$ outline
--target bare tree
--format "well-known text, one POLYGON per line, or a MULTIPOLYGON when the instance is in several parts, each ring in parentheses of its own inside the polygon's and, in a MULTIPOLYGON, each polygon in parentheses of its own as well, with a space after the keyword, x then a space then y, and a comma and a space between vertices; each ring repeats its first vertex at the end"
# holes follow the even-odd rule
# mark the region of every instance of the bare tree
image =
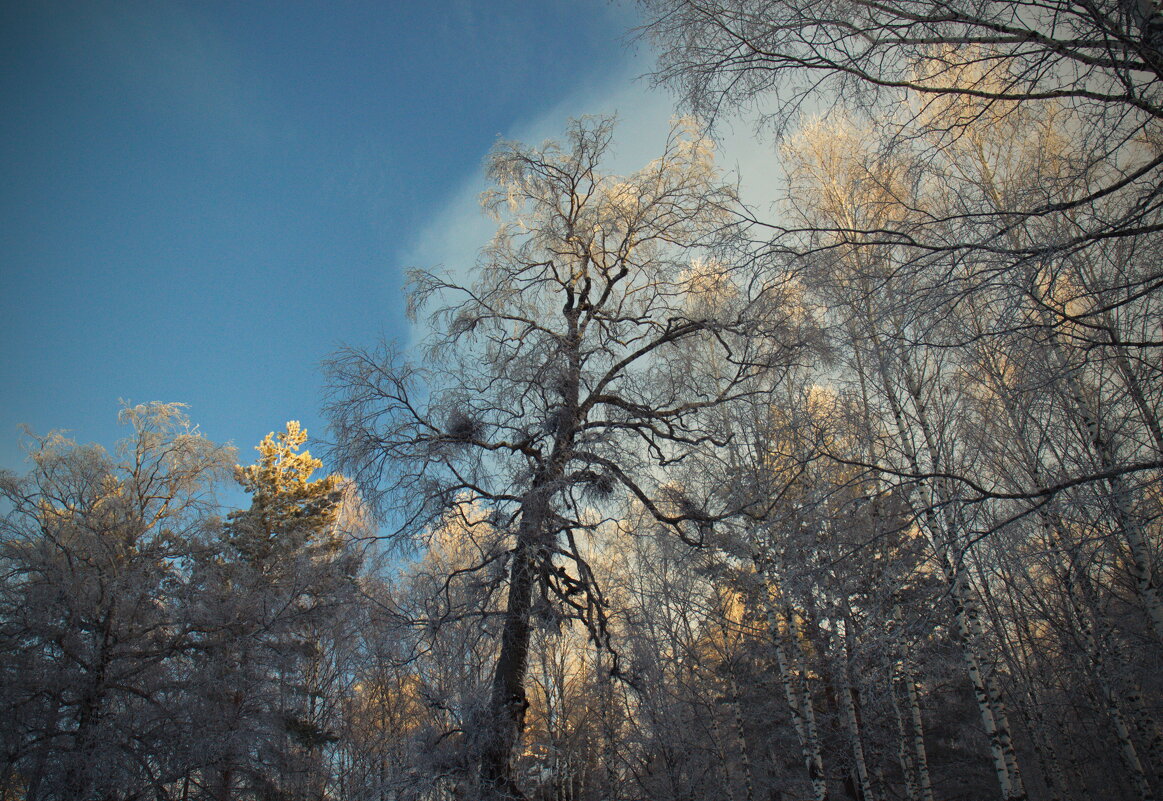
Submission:
MULTIPOLYGON (((713 119, 741 106, 760 109, 782 134, 798 125, 802 114, 823 106, 840 107, 874 127, 877 156, 892 159, 905 150, 913 163, 944 162, 950 167, 939 181, 909 169, 883 189, 911 210, 906 218, 819 222, 805 227, 771 223, 773 249, 816 259, 822 232, 831 243, 894 248, 894 270, 881 281, 901 279, 907 287, 918 272, 929 273, 924 292, 912 291, 912 303, 935 312, 969 293, 1020 284, 1035 273, 1059 275, 1062 264, 1106 264, 1113 249, 1125 254, 1117 270, 1083 271, 1069 308, 1039 298, 1048 325, 1065 327, 1119 353, 1123 372, 1136 373, 1163 348, 1158 325, 1123 327, 1125 308, 1141 322, 1139 311, 1163 286, 1158 260, 1163 159, 1160 147, 1162 18, 1155 3, 1118 0, 1037 3, 918 0, 903 3, 815 0, 642 0, 648 18, 642 30, 659 48, 658 81, 681 90, 687 105, 713 119), (973 153, 970 143, 987 134, 1050 120, 1060 146, 1050 161, 996 135, 992 151, 973 153), (969 169, 1026 170, 1029 180, 1001 194, 982 193, 985 183, 957 175, 958 160, 969 169), (943 197, 937 204, 916 195, 920 179, 943 197)), ((1107 482, 1107 472, 1158 470, 1157 458, 1100 468, 1086 480, 1107 482)), ((1139 415, 1153 422, 1158 414, 1149 396, 1127 381, 1139 415)))
POLYGON ((599 167, 611 144, 612 121, 590 118, 570 124, 565 144, 533 148, 506 142, 493 152, 487 169, 496 187, 483 200, 502 221, 496 236, 482 251, 471 287, 422 271, 412 275, 412 311, 439 299, 427 358, 418 364, 388 350, 344 350, 332 361, 330 414, 340 463, 399 525, 400 536, 420 536, 439 518, 481 502, 494 512, 487 523, 509 534, 502 549, 481 555, 480 568, 504 562, 505 602, 499 652, 488 697, 467 739, 482 794, 504 798, 521 797, 508 764, 522 729, 530 635, 537 618, 572 617, 583 620, 597 639, 604 637, 605 606, 581 544, 599 531, 603 511, 629 497, 688 541, 697 542, 718 513, 664 483, 661 470, 722 437, 707 421, 707 410, 757 391, 756 377, 780 364, 796 346, 797 332, 783 321, 779 285, 728 271, 704 251, 730 233, 736 199, 712 164, 709 142, 686 123, 674 130, 661 157, 627 178, 604 175, 599 167), (694 354, 717 353, 728 368, 712 373, 692 369, 694 354), (719 298, 713 303, 689 303, 691 298, 719 298))
MULTIPOLYGON (((1155 3, 1118 0, 1027 2, 1020 0, 984 3, 973 0, 911 0, 904 2, 805 0, 641 0, 648 16, 642 30, 660 48, 658 81, 679 88, 691 108, 711 119, 739 106, 759 107, 781 126, 794 125, 801 111, 814 109, 817 103, 839 104, 879 119, 904 96, 916 97, 921 106, 957 104, 958 113, 946 115, 940 126, 948 141, 987 120, 994 107, 1054 104, 1066 110, 1073 122, 1071 134, 1086 156, 1074 167, 1086 171, 1101 163, 1107 168, 1099 184, 1062 186, 1056 196, 1006 210, 1000 217, 988 212, 969 215, 963 222, 980 222, 979 237, 944 245, 980 246, 1026 214, 1038 216, 1094 207, 1110 195, 1126 194, 1133 198, 1117 218, 1096 219, 1059 245, 1066 248, 1097 236, 1133 236, 1158 231, 1158 172, 1163 163, 1157 144, 1158 122, 1163 116, 1160 80, 1163 76, 1163 17, 1155 3)), ((933 123, 921 114, 904 118, 901 133, 906 138, 933 123)))

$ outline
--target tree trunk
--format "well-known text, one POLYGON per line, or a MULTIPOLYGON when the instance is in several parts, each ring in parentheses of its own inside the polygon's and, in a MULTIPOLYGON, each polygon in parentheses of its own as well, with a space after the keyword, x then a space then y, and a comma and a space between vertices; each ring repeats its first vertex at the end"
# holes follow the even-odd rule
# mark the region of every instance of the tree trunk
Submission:
POLYGON ((479 721, 475 733, 481 799, 504 801, 524 801, 525 797, 512 777, 511 759, 524 725, 524 715, 528 704, 524 687, 530 646, 532 601, 538 561, 548 514, 548 501, 543 482, 538 482, 525 499, 509 572, 509 584, 500 651, 495 669, 485 718, 479 721))
POLYGON ((751 763, 742 712, 740 690, 734 675, 733 666, 730 670, 730 690, 732 697, 731 702, 734 714, 734 723, 739 746, 741 770, 743 774, 745 797, 746 801, 754 801, 754 788, 751 763))
POLYGON ((920 801, 920 794, 916 771, 916 766, 911 745, 913 738, 910 733, 901 710, 897 690, 898 681, 901 670, 901 661, 890 662, 886 659, 885 670, 888 681, 888 693, 898 730, 898 758, 905 785, 904 789, 906 801, 920 801))
POLYGON ((916 685, 916 679, 905 668, 902 663, 901 668, 902 679, 908 703, 913 760, 915 766, 918 795, 920 801, 934 801, 931 779, 928 766, 924 735, 923 722, 916 685))
MULTIPOLYGON (((801 647, 797 641, 797 633, 794 629, 793 611, 786 608, 778 612, 772 607, 778 602, 776 598, 768 598, 768 615, 775 643, 775 648, 781 680, 800 744, 805 766, 812 785, 814 801, 827 801, 828 795, 820 740, 817 729, 809 681, 801 647)), ((765 577, 769 595, 778 595, 778 589, 773 587, 769 578, 765 577)))
POLYGON ((849 621, 843 621, 844 632, 841 640, 844 682, 839 691, 839 704, 843 712, 852 750, 859 787, 859 794, 861 801, 876 801, 870 779, 855 701, 856 689, 852 674, 851 655, 851 646, 853 637, 849 621))
POLYGON ((1102 430, 1094 406, 1088 398, 1076 368, 1071 365, 1064 346, 1046 307, 1051 298, 1037 298, 1037 310, 1047 338, 1047 342, 1066 385, 1066 392, 1086 431, 1087 436, 1102 469, 1109 476, 1106 480, 1113 516, 1124 537, 1130 556, 1129 570, 1135 581, 1138 596, 1157 637, 1163 640, 1163 603, 1151 564, 1149 547, 1140 521, 1132 509, 1130 493, 1121 476, 1113 473, 1118 466, 1118 446, 1102 430))
MULTIPOLYGON (((979 615, 962 559, 956 554, 955 539, 957 527, 949 515, 951 497, 938 486, 938 498, 932 497, 926 480, 918 480, 905 497, 918 512, 917 519, 925 519, 931 544, 941 564, 955 604, 955 620, 961 654, 973 688, 983 726, 990 743, 991 753, 1002 799, 1025 799, 1025 792, 1002 700, 991 674, 982 669, 979 615), (919 507, 912 497, 919 493, 921 497, 919 507), (937 508, 944 509, 944 514, 938 515, 937 508)), ((904 410, 890 379, 884 348, 874 333, 871 338, 883 387, 890 404, 901 445, 911 470, 919 477, 926 474, 904 418, 904 410)), ((912 401, 933 471, 941 469, 935 440, 932 435, 919 385, 911 370, 905 369, 906 390, 912 401)))

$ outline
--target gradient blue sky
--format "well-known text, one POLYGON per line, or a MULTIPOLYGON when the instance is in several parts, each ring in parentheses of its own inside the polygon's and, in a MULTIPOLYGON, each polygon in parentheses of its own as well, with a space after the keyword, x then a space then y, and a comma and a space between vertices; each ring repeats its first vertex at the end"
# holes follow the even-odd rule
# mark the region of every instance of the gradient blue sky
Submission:
POLYGON ((670 101, 633 78, 650 70, 650 53, 626 45, 634 9, 600 0, 396 2, 116 1, 0 1, 0 468, 24 471, 18 424, 40 432, 68 428, 77 439, 110 445, 123 433, 115 423, 120 401, 182 401, 207 436, 236 444, 245 463, 262 435, 294 418, 321 436, 319 363, 341 343, 372 345, 380 335, 406 337, 401 286, 403 267, 469 261, 491 228, 474 210, 482 160, 498 137, 553 136, 571 115, 615 110, 630 117, 631 158, 647 158, 665 134, 670 101))

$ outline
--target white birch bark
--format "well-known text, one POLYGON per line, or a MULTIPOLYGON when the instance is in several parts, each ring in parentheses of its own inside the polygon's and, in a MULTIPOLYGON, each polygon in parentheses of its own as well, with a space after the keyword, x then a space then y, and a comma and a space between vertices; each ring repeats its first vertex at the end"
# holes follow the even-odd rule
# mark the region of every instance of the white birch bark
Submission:
POLYGON ((1126 542, 1131 559, 1129 568, 1136 585, 1137 593, 1157 636, 1163 640, 1163 604, 1153 572, 1145 535, 1140 522, 1131 507, 1129 492, 1120 476, 1112 474, 1118 464, 1113 443, 1104 435, 1075 370, 1068 364, 1055 333, 1051 334, 1055 354, 1065 378, 1071 399, 1085 427, 1102 469, 1111 474, 1107 479, 1113 513, 1126 542))
MULTIPOLYGON (((1153 801, 1154 796, 1148 776, 1134 742, 1123 706, 1129 707, 1142 741, 1147 742, 1149 752, 1159 744, 1159 733, 1156 722, 1139 723, 1137 704, 1140 697, 1137 687, 1132 687, 1125 695, 1118 692, 1111 681, 1112 669, 1107 665, 1106 654, 1115 654, 1108 626, 1098 619, 1097 599, 1084 568, 1062 563, 1062 559, 1055 559, 1053 569, 1058 581, 1063 588, 1076 629, 1082 636, 1091 678, 1099 688, 1125 764, 1140 801, 1153 801), (1081 599, 1075 584, 1081 584, 1081 599), (1077 582, 1071 575, 1077 575, 1077 582)), ((1049 547, 1062 540, 1063 524, 1043 508, 1039 513, 1043 528, 1049 532, 1046 538, 1049 547)), ((1033 455, 1023 448, 1027 468, 1036 482, 1040 482, 1040 471, 1033 455)), ((1016 413, 1007 397, 1005 404, 1012 420, 1016 413)), ((1052 780, 1048 783, 1056 796, 1058 781, 1052 780)))
MULTIPOLYGON (((938 500, 931 495, 927 482, 919 479, 906 495, 911 507, 921 511, 925 519, 929 541, 940 561, 955 604, 955 624, 958 632, 961 655, 972 686, 984 729, 989 741, 995 772, 1003 799, 1022 799, 1025 795, 1023 785, 1000 695, 995 689, 991 693, 978 651, 980 627, 975 600, 972 596, 962 558, 950 551, 953 540, 953 531, 947 528, 948 518, 943 519, 937 515, 938 500), (914 503, 915 494, 921 494, 920 504, 914 503)), ((870 338, 883 388, 890 405, 900 441, 910 469, 918 476, 925 475, 915 446, 905 423, 903 407, 893 388, 885 361, 885 352, 878 336, 872 333, 870 338)), ((920 420, 926 420, 916 384, 906 376, 909 384, 909 394, 914 396, 914 411, 920 420)), ((928 443, 931 458, 937 458, 931 437, 928 443)), ((943 503, 940 507, 948 512, 948 503, 943 503)))
MULTIPOLYGON (((808 669, 802 647, 798 643, 798 631, 793 627, 793 634, 797 641, 793 643, 798 660, 798 671, 800 679, 801 702, 810 749, 810 758, 808 762, 809 776, 812 782, 814 800, 819 801, 828 801, 827 784, 817 723, 811 693, 808 669)), ((794 626, 793 613, 787 612, 794 626)))
MULTIPOLYGON (((1152 566, 1147 541, 1140 522, 1131 507, 1130 496, 1121 476, 1115 474, 1118 466, 1117 444, 1104 434, 1095 408, 1087 396, 1075 366, 1071 364, 1068 354, 1069 346, 1062 342, 1059 327, 1050 310, 1054 302, 1052 288, 1041 289, 1044 283, 1037 274, 1029 282, 1037 296, 1033 298, 1032 311, 1045 335, 1054 365, 1065 386, 1066 393, 1087 433, 1087 437, 1103 471, 1109 475, 1106 481, 1113 515, 1126 542, 1131 559, 1129 567, 1140 601, 1156 635, 1163 640, 1163 604, 1152 566)), ((1158 423, 1144 403, 1140 410, 1157 444, 1163 443, 1163 432, 1158 432, 1158 423)), ((1143 399, 1138 385, 1128 370, 1123 375, 1136 406, 1143 399)), ((1113 339, 1113 327, 1107 333, 1113 339)))
POLYGON ((741 707, 740 691, 732 669, 729 674, 729 686, 732 697, 731 704, 734 714, 734 722, 736 735, 739 745, 740 763, 743 776, 745 796, 746 801, 754 801, 754 788, 752 770, 741 707))
MULTIPOLYGON (((950 572, 949 579, 957 611, 957 624, 964 646, 963 653, 978 702, 988 704, 990 714, 982 719, 992 718, 992 728, 986 723, 997 770, 1006 772, 1007 780, 1002 784, 1003 798, 1025 798, 1025 791, 1006 709, 995 676, 995 666, 984 657, 984 636, 979 604, 970 582, 964 554, 953 547, 954 539, 961 526, 950 494, 942 481, 938 480, 935 487, 944 534, 941 538, 942 560, 950 572)), ((913 410, 933 471, 940 471, 942 461, 928 416, 919 380, 907 362, 904 370, 907 390, 913 401, 913 410)), ((927 509, 934 510, 933 500, 930 496, 927 509)))
POLYGON ((768 620, 775 643, 775 649, 780 678, 801 749, 804 762, 812 787, 814 801, 827 801, 828 797, 821 747, 802 649, 796 639, 797 633, 794 627, 793 612, 783 605, 778 611, 775 607, 779 600, 780 591, 770 576, 763 575, 768 594, 767 609, 768 620))
POLYGON ((1140 801, 1154 801, 1154 796, 1149 779, 1134 742, 1123 706, 1125 702, 1111 680, 1111 671, 1106 662, 1105 655, 1113 652, 1109 635, 1102 624, 1094 620, 1093 601, 1094 591, 1089 585, 1089 579, 1080 571, 1081 594, 1087 603, 1085 608, 1072 590, 1071 584, 1067 583, 1067 594, 1076 628, 1081 635, 1088 655, 1091 678, 1099 688, 1111 724, 1120 746, 1120 753, 1129 774, 1129 779, 1137 794, 1140 801))
POLYGON ((902 683, 905 688, 911 726, 912 758, 915 769, 919 801, 934 801, 932 786, 927 760, 927 752, 925 747, 923 722, 915 678, 902 663, 901 668, 902 683))
POLYGON ((852 674, 851 657, 851 646, 852 634, 847 621, 841 621, 844 631, 840 641, 844 681, 838 694, 852 750, 862 801, 877 801, 870 779, 854 696, 856 689, 852 674))
POLYGON ((729 801, 736 801, 733 784, 728 764, 727 756, 723 744, 723 739, 716 709, 709 710, 712 734, 716 754, 718 758, 723 784, 729 801))
POLYGON ((888 681, 888 692, 898 730, 898 757, 905 783, 905 794, 908 801, 920 801, 920 791, 916 773, 916 764, 914 760, 912 744, 915 737, 911 736, 901 709, 897 690, 901 665, 900 660, 893 662, 886 661, 885 670, 888 681))

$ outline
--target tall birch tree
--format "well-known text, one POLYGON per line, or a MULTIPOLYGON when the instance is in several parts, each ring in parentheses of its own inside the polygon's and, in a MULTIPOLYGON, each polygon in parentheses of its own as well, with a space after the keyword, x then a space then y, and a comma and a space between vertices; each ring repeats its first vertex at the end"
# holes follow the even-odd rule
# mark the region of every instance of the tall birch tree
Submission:
POLYGON ((781 319, 780 286, 748 275, 742 282, 705 253, 731 231, 736 195, 714 167, 709 142, 687 122, 674 129, 660 158, 622 178, 601 172, 612 143, 612 121, 588 118, 571 124, 564 143, 533 148, 511 142, 498 145, 487 165, 494 187, 483 199, 500 221, 496 236, 482 251, 470 284, 424 272, 413 273, 411 303, 414 313, 435 303, 428 357, 416 363, 385 350, 344 350, 331 363, 331 416, 340 462, 406 531, 416 532, 466 503, 482 503, 494 510, 493 524, 508 533, 505 548, 488 560, 504 563, 506 593, 500 647, 490 687, 466 740, 482 797, 522 798, 509 764, 523 726, 530 637, 539 617, 562 615, 583 620, 602 639, 606 607, 580 544, 597 531, 593 512, 631 498, 688 541, 697 542, 718 513, 680 491, 666 489, 659 470, 722 436, 707 422, 706 411, 756 392, 755 377, 778 366, 796 346, 796 332, 781 319), (698 310, 684 301, 710 279, 737 284, 732 303, 698 310), (691 370, 687 353, 697 340, 701 349, 719 353, 729 368, 713 375, 691 370))

